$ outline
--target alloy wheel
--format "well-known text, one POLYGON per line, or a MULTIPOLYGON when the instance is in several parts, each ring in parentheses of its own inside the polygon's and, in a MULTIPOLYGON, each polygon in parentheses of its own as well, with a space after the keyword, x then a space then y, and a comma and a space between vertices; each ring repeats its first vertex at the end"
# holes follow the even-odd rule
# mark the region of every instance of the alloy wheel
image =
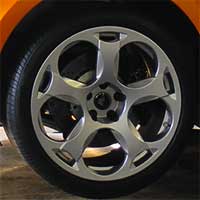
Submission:
POLYGON ((78 33, 68 38, 55 48, 43 63, 36 78, 32 92, 31 107, 31 112, 34 129, 40 144, 48 155, 55 163, 68 172, 85 179, 99 181, 105 180, 110 181, 125 178, 140 172, 152 164, 160 157, 174 137, 181 113, 181 93, 179 81, 172 63, 162 49, 148 37, 138 32, 126 28, 105 26, 89 29, 78 33), (100 165, 99 161, 91 162, 91 160, 114 152, 119 155, 117 161, 109 164, 109 159, 105 161, 107 165, 100 165))

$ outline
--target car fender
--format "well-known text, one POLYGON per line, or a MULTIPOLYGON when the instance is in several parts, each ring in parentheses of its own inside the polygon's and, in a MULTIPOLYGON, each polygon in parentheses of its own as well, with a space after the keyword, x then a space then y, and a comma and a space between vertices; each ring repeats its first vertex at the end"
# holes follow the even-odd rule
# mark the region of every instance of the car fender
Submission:
POLYGON ((18 0, 0 0, 0 51, 2 50, 6 42, 10 35, 17 25, 23 18, 27 14, 37 5, 42 1, 40 0, 22 0, 24 1, 18 0))
MULTIPOLYGON (((12 32, 20 21, 36 6, 44 0, 8 0, 0 0, 0 51, 2 50, 7 40, 12 32)), ((189 18, 199 32, 200 34, 200 0, 172 0, 189 18)), ((77 1, 81 1, 79 0, 74 0, 77 1)))

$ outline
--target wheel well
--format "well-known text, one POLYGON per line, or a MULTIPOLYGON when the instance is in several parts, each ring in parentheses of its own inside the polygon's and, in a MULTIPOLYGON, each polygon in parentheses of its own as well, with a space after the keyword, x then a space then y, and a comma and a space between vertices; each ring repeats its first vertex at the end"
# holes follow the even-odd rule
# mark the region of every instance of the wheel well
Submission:
MULTIPOLYGON (((138 10, 146 15, 151 18, 156 19, 158 26, 167 26, 167 30, 173 33, 176 38, 181 42, 183 42, 189 46, 191 50, 191 55, 197 55, 193 58, 198 58, 197 54, 198 52, 198 39, 199 35, 197 31, 189 19, 185 16, 183 12, 171 2, 163 0, 163 2, 156 2, 151 0, 143 2, 135 0, 135 4, 133 1, 129 2, 129 0, 88 0, 88 2, 81 2, 77 0, 78 2, 71 3, 67 2, 56 3, 50 0, 47 4, 45 1, 41 3, 28 14, 15 29, 8 40, 2 52, 1 59, 1 67, 2 73, 0 78, 2 85, 1 103, 0 107, 2 107, 0 115, 3 121, 5 121, 5 111, 6 105, 5 105, 9 81, 12 75, 15 70, 15 65, 19 60, 26 48, 39 33, 43 34, 43 31, 49 27, 54 23, 61 18, 66 18, 66 22, 70 18, 73 13, 87 12, 91 9, 95 16, 95 10, 104 9, 116 9, 114 8, 127 9, 138 10)), ((194 65, 194 69, 197 70, 197 60, 194 59, 192 65, 194 65)))

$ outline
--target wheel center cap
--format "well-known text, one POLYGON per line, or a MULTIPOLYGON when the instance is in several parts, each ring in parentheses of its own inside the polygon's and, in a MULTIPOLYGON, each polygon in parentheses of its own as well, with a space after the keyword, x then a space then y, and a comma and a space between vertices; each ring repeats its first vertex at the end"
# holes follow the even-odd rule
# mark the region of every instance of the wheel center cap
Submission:
POLYGON ((111 104, 111 99, 110 95, 104 92, 99 92, 94 98, 94 103, 97 108, 101 110, 105 110, 108 109, 111 104))
POLYGON ((106 82, 106 83, 100 85, 92 90, 87 96, 87 106, 89 113, 91 117, 94 121, 98 121, 105 124, 114 122, 118 120, 123 111, 125 104, 126 97, 125 96, 117 87, 111 84, 106 82))

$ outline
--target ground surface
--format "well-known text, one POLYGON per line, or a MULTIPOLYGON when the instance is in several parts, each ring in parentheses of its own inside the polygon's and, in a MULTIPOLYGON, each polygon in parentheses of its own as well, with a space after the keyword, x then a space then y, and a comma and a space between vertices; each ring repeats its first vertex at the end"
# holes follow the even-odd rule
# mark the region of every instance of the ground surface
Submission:
MULTIPOLYGON (((8 143, 5 136, 2 136, 1 129, 0 130, 1 139, 4 145, 0 147, 0 199, 3 200, 72 200, 81 200, 84 198, 77 197, 67 194, 60 190, 51 186, 43 180, 34 172, 27 165, 21 158, 18 153, 15 147, 8 143)), ((190 142, 192 144, 185 152, 182 157, 176 165, 164 176, 157 182, 135 194, 125 197, 118 199, 125 200, 137 199, 142 200, 151 200, 155 199, 160 200, 170 199, 177 200, 187 200, 200 199, 200 168, 199 170, 200 162, 200 145, 199 147, 200 135, 196 134, 190 142)))

